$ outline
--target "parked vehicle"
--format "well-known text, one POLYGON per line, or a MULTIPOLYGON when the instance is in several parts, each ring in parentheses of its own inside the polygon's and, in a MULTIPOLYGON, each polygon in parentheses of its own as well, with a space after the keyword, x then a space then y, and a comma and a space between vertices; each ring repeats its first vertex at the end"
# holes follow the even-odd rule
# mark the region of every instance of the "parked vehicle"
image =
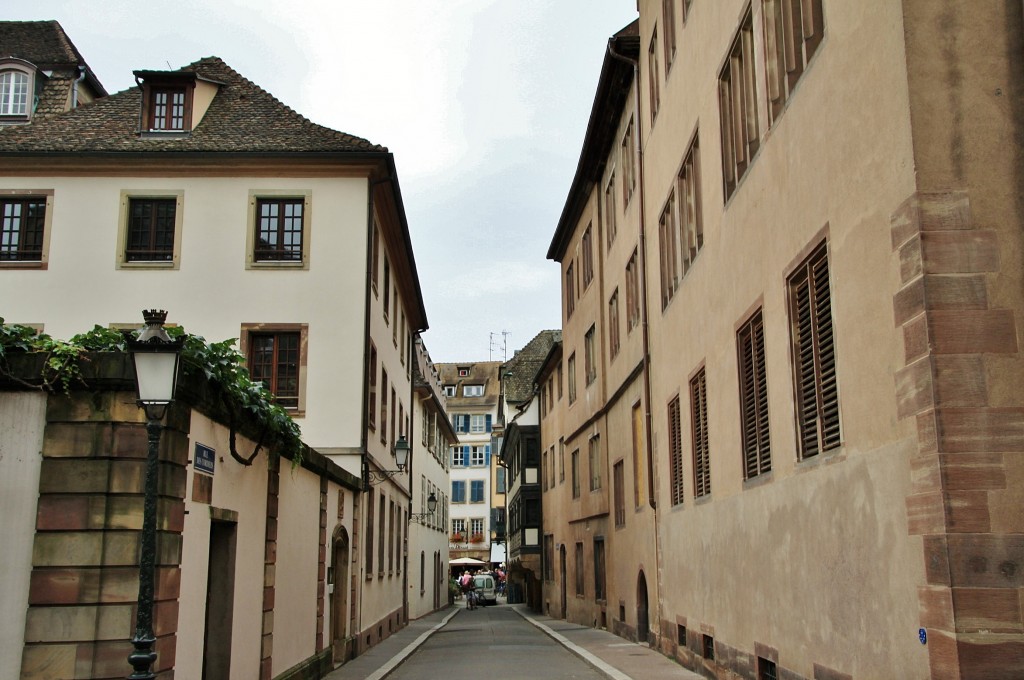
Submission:
POLYGON ((497 605, 497 594, 495 578, 489 574, 481 574, 474 577, 475 590, 482 601, 486 604, 493 605, 497 605))

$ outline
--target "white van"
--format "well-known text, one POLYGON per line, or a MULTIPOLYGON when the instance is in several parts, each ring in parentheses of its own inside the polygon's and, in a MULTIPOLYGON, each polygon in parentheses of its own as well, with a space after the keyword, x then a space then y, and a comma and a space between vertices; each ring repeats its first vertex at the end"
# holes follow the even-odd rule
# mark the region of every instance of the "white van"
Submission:
POLYGON ((493 605, 497 605, 496 592, 496 584, 494 576, 487 574, 480 574, 473 577, 476 591, 484 604, 493 605))

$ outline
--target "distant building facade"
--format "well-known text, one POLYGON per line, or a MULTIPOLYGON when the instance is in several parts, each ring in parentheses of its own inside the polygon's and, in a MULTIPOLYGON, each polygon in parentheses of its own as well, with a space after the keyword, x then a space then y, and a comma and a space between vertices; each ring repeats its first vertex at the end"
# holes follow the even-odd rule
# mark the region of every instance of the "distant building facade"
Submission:
POLYGON ((449 529, 449 554, 452 559, 468 556, 489 563, 491 554, 491 499, 492 467, 497 461, 492 462, 491 437, 496 415, 500 389, 499 376, 500 362, 463 363, 440 363, 436 365, 447 400, 448 413, 459 443, 450 450, 450 473, 451 481, 449 529))
POLYGON ((1020 116, 998 102, 1024 84, 1024 13, 1019 3, 960 4, 907 0, 872 7, 829 0, 639 2, 639 21, 610 38, 578 170, 547 256, 562 266, 563 352, 544 369, 555 384, 554 411, 541 416, 542 446, 559 457, 556 491, 544 494, 545 600, 552 613, 644 640, 698 671, 766 677, 1013 677, 1024 673, 1020 536, 1024 527, 1021 493, 1024 401, 1020 394, 1021 228, 1016 147, 1005 143, 1021 134, 1020 116), (558 375, 564 366, 565 396, 559 401, 558 375))

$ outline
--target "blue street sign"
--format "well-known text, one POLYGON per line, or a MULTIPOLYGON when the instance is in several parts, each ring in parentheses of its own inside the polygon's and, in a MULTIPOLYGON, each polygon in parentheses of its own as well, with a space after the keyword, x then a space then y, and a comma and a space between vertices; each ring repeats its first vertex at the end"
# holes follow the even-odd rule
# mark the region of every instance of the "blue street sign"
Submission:
POLYGON ((196 443, 193 464, 195 470, 206 473, 212 476, 214 474, 215 458, 215 450, 202 444, 196 443))
POLYGON ((919 639, 922 645, 927 644, 927 633, 925 628, 919 628, 919 639))

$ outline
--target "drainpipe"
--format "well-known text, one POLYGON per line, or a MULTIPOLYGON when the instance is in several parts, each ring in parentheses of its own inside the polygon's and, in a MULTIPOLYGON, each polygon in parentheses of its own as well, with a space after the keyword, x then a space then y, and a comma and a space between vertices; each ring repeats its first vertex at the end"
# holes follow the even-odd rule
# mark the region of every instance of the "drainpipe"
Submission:
POLYGON ((643 370, 645 449, 648 475, 648 501, 654 515, 657 603, 654 637, 660 643, 662 612, 662 561, 660 535, 658 524, 657 503, 655 497, 655 482, 653 453, 650 370, 649 301, 647 280, 645 192, 641 87, 639 61, 620 54, 614 50, 614 39, 608 42, 608 55, 632 66, 635 86, 635 99, 637 134, 636 138, 639 202, 639 251, 641 275, 641 311, 643 370))

